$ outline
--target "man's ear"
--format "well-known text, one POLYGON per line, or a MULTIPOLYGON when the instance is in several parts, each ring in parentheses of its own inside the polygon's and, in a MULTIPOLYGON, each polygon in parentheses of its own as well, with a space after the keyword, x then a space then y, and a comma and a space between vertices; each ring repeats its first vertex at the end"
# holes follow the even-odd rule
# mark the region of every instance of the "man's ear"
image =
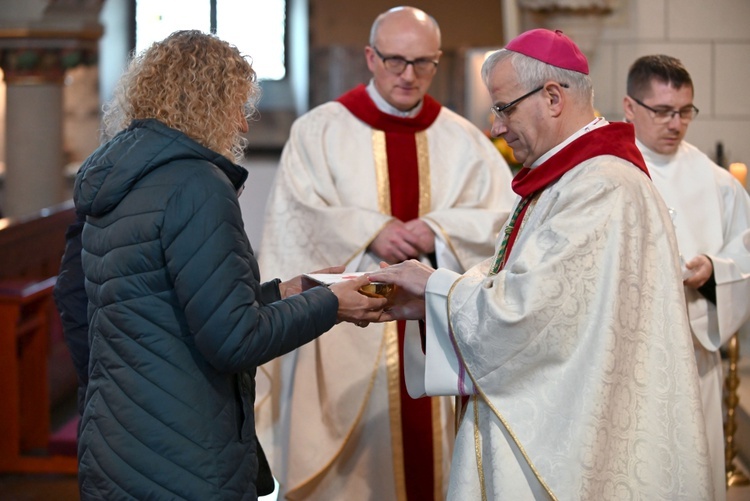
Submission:
POLYGON ((559 116, 562 111, 564 103, 567 98, 563 91, 563 87, 558 82, 550 81, 545 84, 544 91, 546 95, 547 103, 548 107, 554 116, 559 116))
POLYGON ((371 73, 374 73, 375 67, 375 63, 376 63, 375 59, 377 56, 371 46, 365 46, 364 51, 367 64, 368 68, 371 73))
POLYGON ((623 97, 623 108, 626 122, 633 122, 634 114, 634 103, 632 99, 627 96, 623 97))

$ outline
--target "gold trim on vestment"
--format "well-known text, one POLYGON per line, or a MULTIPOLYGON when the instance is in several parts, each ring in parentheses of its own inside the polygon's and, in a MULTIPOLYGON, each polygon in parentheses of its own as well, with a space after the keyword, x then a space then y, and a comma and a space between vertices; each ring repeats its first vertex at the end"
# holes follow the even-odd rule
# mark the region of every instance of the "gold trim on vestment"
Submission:
POLYGON ((339 448, 332 456, 329 461, 316 472, 307 479, 292 487, 286 492, 286 499, 293 501, 306 499, 306 495, 302 492, 301 497, 296 497, 299 493, 311 483, 315 481, 326 473, 341 454, 361 420, 370 398, 378 373, 380 362, 387 345, 387 329, 390 323, 385 325, 385 331, 386 331, 381 342, 367 389, 363 399, 362 404, 354 420, 352 425, 346 434, 339 448))
POLYGON ((430 171, 429 150, 426 131, 420 131, 415 134, 419 180, 419 210, 418 214, 420 217, 431 212, 431 178, 430 171))
POLYGON ((382 214, 391 215, 391 196, 390 192, 388 163, 385 132, 380 130, 372 130, 372 137, 373 155, 374 159, 379 210, 382 214))
POLYGON ((485 479, 483 467, 481 445, 481 441, 477 397, 475 395, 471 397, 474 419, 474 444, 475 448, 476 464, 478 472, 478 477, 480 484, 481 497, 482 501, 487 501, 487 495, 485 485, 485 479))
MULTIPOLYGON (((475 390, 485 403, 492 411, 497 418, 504 427, 526 461, 535 476, 552 500, 557 501, 557 498, 548 485, 544 480, 534 464, 517 436, 512 430, 509 423, 500 413, 478 384, 468 366, 465 362, 458 343, 453 343, 456 349, 456 354, 459 360, 459 363, 463 365, 474 386, 475 390)), ((449 327, 455 337, 455 332, 450 309, 451 298, 456 286, 464 277, 463 276, 455 282, 452 285, 447 296, 447 310, 449 327)), ((479 430, 478 414, 475 414, 475 441, 479 430)), ((531 206, 526 212, 524 219, 525 220, 529 217, 531 206)), ((477 459, 479 464, 481 464, 481 450, 477 459)), ((485 487, 482 483, 481 489, 484 494, 485 487)))
POLYGON ((385 333, 387 385, 388 389, 392 452, 396 497, 398 501, 406 501, 406 486, 402 428, 400 390, 400 360, 397 321, 385 323, 384 329, 385 333))
POLYGON ((538 201, 539 197, 541 193, 537 193, 529 202, 525 214, 520 224, 519 229, 519 234, 524 228, 529 218, 529 215, 533 212, 534 208, 538 201))
MULTIPOLYGON (((391 212, 389 175, 385 132, 373 129, 371 138, 372 144, 378 202, 378 209, 380 213, 390 216, 391 212)), ((343 264, 346 267, 369 246, 372 241, 383 229, 392 220, 388 219, 373 235, 371 239, 366 242, 353 253, 343 264)))
POLYGON ((434 466, 433 471, 434 478, 433 487, 435 501, 443 501, 443 468, 442 464, 443 458, 443 438, 442 413, 440 397, 431 397, 432 426, 433 436, 432 438, 434 466))

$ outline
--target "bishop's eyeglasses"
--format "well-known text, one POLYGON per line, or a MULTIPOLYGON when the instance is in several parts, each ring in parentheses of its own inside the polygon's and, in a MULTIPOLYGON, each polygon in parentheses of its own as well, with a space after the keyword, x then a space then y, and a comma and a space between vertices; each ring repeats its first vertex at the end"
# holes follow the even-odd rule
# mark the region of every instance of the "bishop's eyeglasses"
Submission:
POLYGON ((669 123, 673 119, 675 115, 679 116, 681 122, 684 124, 688 123, 694 119, 699 113, 699 109, 692 104, 679 109, 674 109, 667 107, 660 107, 654 108, 645 104, 639 100, 629 95, 628 97, 641 106, 650 111, 654 123, 661 125, 669 123))
MULTIPOLYGON (((496 105, 491 106, 492 113, 499 119, 504 122, 509 118, 512 108, 519 104, 520 102, 543 89, 545 85, 541 85, 518 98, 502 106, 496 105)), ((570 85, 563 83, 558 84, 564 88, 568 88, 570 85)))
POLYGON ((385 56, 373 45, 372 47, 377 56, 381 59, 386 70, 394 74, 399 75, 405 71, 408 65, 412 65, 415 73, 420 76, 432 73, 436 68, 438 64, 438 60, 427 58, 420 58, 413 60, 408 60, 401 56, 385 56))

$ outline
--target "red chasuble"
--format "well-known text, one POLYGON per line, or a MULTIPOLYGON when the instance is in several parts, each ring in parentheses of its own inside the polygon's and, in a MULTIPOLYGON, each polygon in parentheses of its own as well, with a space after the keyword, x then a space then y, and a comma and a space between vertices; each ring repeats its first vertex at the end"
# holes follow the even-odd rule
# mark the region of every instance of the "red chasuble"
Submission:
MULTIPOLYGON (((389 115, 379 110, 369 96, 364 85, 360 85, 338 99, 353 115, 376 130, 384 132, 385 136, 390 193, 391 215, 405 222, 419 217, 420 184, 416 133, 423 131, 433 124, 441 109, 441 105, 428 95, 424 97, 421 111, 414 118, 405 118, 389 115)), ((431 398, 411 399, 406 390, 403 370, 399 366, 401 417, 401 434, 403 438, 403 459, 407 500, 435 500, 434 486, 433 421, 432 408, 431 398)), ((399 364, 403 365, 404 322, 398 322, 399 364)))

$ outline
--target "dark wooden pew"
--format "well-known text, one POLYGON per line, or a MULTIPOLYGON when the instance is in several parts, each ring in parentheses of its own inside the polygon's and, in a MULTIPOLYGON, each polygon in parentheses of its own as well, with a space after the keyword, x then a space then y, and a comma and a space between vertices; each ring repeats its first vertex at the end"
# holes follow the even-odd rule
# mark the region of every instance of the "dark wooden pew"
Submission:
POLYGON ((77 382, 71 358, 63 339, 60 320, 51 295, 65 245, 65 231, 75 218, 74 206, 70 201, 22 218, 0 218, 0 396, 0 472, 49 472, 72 473, 76 471, 75 457, 50 454, 46 452, 50 435, 50 410, 61 401, 74 395, 77 382))

